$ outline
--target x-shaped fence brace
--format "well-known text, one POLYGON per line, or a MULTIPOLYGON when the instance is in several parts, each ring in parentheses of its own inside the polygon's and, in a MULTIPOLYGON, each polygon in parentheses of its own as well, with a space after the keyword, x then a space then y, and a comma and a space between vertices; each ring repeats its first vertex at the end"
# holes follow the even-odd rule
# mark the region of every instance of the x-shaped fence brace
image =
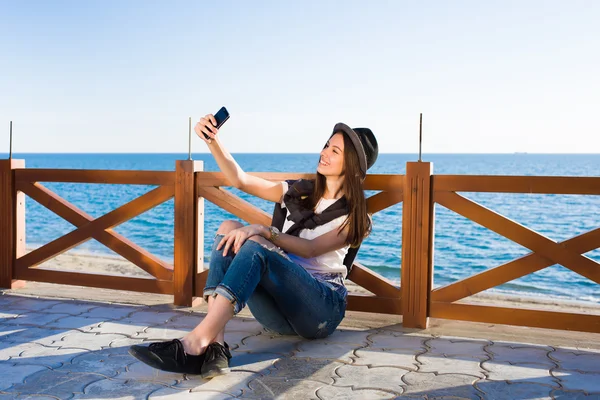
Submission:
POLYGON ((434 191, 434 201, 447 208, 529 249, 533 252, 523 257, 435 290, 432 293, 432 301, 453 302, 534 272, 558 263, 571 270, 595 282, 600 284, 600 264, 582 254, 600 247, 600 228, 558 243, 514 221, 454 192, 448 191, 434 191))
MULTIPOLYGON (((251 224, 259 224, 270 225, 272 220, 272 216, 264 211, 241 198, 220 187, 197 185, 197 194, 221 208, 251 224)), ((383 277, 370 271, 355 261, 354 267, 350 278, 356 283, 377 295, 392 298, 397 301, 400 295, 400 289, 390 281, 383 277)), ((367 199, 367 206, 370 213, 375 213, 399 203, 403 201, 403 193, 401 189, 394 191, 382 191, 372 196, 367 199)), ((200 275, 206 275, 209 271, 203 271, 200 275)))
POLYGON ((148 252, 111 229, 143 213, 168 200, 174 196, 174 186, 160 186, 141 196, 96 219, 89 215, 39 183, 18 182, 16 189, 24 193, 48 209, 75 226, 75 230, 20 257, 16 261, 16 269, 21 270, 35 267, 51 258, 55 257, 84 242, 93 238, 160 280, 173 281, 173 267, 148 252))

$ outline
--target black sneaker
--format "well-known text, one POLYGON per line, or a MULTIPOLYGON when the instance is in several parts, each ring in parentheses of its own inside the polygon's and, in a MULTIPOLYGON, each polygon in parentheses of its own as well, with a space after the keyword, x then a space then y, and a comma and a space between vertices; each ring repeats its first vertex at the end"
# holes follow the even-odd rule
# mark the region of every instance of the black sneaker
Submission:
POLYGON ((224 346, 217 342, 210 344, 206 349, 204 362, 201 369, 202 378, 209 379, 229 372, 229 361, 232 357, 227 342, 224 346))
POLYGON ((184 350, 183 345, 178 338, 170 341, 164 342, 153 343, 147 346, 134 345, 130 347, 128 352, 137 359, 154 368, 170 372, 190 374, 200 374, 205 356, 204 354, 197 356, 186 354, 184 350))

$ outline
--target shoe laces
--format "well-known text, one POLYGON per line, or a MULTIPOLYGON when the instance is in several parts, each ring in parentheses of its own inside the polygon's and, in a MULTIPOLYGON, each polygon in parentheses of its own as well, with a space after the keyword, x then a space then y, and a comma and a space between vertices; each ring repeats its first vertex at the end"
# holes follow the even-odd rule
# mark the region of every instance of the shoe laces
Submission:
POLYGON ((149 350, 157 353, 174 354, 173 357, 175 361, 178 361, 178 358, 184 359, 185 355, 185 350, 184 352, 183 344, 177 339, 175 339, 170 341, 153 343, 148 346, 149 350))
POLYGON ((228 359, 232 357, 231 356, 228 349, 219 343, 211 343, 207 348, 205 362, 210 362, 220 357, 224 357, 228 359))

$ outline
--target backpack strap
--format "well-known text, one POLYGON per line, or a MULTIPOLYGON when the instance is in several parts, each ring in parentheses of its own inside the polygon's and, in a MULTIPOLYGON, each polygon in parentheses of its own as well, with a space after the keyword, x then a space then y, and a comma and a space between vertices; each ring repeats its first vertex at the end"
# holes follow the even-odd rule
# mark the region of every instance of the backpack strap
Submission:
MULTIPOLYGON (((284 225, 288 210, 290 211, 290 220, 294 219, 294 225, 285 233, 298 236, 302 229, 313 229, 317 226, 322 225, 348 213, 346 199, 344 197, 335 202, 320 214, 315 214, 312 210, 308 210, 303 206, 302 201, 312 190, 311 181, 301 180, 285 180, 288 184, 288 191, 284 194, 283 198, 288 209, 282 207, 281 203, 275 203, 271 225, 282 231, 284 225)), ((350 247, 343 261, 349 274, 360 246, 355 248, 350 247)))

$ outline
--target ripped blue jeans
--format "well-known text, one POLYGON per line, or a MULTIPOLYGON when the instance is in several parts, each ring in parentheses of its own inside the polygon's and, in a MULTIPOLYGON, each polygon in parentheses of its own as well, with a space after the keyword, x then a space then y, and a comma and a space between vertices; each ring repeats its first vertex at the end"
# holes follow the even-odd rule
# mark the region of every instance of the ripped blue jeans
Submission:
POLYGON ((217 252, 216 247, 224 235, 216 235, 212 248, 209 266, 210 268, 204 292, 204 298, 218 294, 223 296, 232 302, 235 314, 242 310, 247 303, 251 312, 258 322, 270 331, 285 335, 296 335, 311 339, 325 337, 333 333, 345 315, 346 303, 346 295, 341 275, 336 279, 320 279, 312 275, 301 266, 291 261, 283 251, 276 247, 268 249, 261 244, 251 240, 246 240, 236 255, 230 248, 227 255, 223 257, 223 248, 217 252))

